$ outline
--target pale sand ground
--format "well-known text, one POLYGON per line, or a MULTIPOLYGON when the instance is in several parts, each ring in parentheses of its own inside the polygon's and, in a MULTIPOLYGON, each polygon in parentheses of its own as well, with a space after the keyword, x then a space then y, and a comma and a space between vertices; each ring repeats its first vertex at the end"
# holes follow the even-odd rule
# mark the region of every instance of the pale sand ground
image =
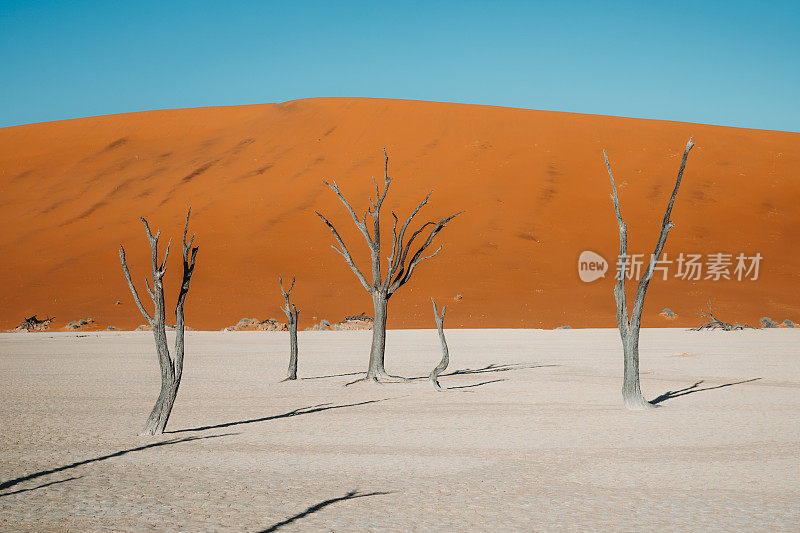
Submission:
MULTIPOLYGON (((156 396, 159 376, 150 333, 0 335, 0 421, 0 528, 7 530, 220 530, 257 531, 284 523, 280 530, 343 531, 370 530, 792 530, 800 530, 800 424, 800 330, 691 333, 674 330, 646 330, 641 337, 643 388, 648 399, 701 382, 693 393, 672 397, 650 412, 625 412, 620 399, 621 353, 616 330, 450 330, 451 370, 501 365, 491 371, 442 377, 447 392, 434 392, 429 382, 342 387, 352 376, 324 377, 283 384, 286 333, 188 333, 184 381, 168 429, 176 432, 156 438, 136 437, 156 396), (354 490, 367 496, 335 501, 354 490)), ((366 365, 370 332, 301 332, 300 374, 305 377, 357 372, 366 365)), ((390 331, 387 356, 389 371, 411 376, 425 375, 440 357, 435 331, 390 331)))

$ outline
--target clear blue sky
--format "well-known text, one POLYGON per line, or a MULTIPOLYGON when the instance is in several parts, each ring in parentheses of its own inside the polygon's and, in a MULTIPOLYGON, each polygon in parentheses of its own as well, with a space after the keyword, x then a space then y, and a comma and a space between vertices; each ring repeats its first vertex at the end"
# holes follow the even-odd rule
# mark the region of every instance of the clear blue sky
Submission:
POLYGON ((673 120, 800 132, 800 1, 639 2, 469 2, 352 2, 122 1, 0 2, 0 126, 141 110, 276 102, 316 96, 359 96, 444 101, 673 120))

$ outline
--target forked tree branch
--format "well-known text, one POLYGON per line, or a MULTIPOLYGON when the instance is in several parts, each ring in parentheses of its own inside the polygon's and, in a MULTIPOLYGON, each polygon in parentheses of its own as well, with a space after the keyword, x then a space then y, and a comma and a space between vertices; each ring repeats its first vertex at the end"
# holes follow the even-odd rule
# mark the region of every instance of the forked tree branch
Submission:
POLYGON ((406 266, 404 262, 412 241, 424 228, 432 223, 425 223, 422 228, 413 234, 408 243, 397 273, 390 282, 387 278, 388 293, 391 294, 408 282, 414 270, 418 264, 437 255, 443 246, 441 246, 433 253, 429 255, 423 255, 423 253, 432 243, 437 234, 445 227, 447 223, 459 215, 464 212, 458 212, 439 221, 431 231, 425 241, 414 254, 406 266))
POLYGON ((408 281, 417 265, 423 261, 432 258, 440 251, 441 247, 431 254, 424 255, 425 250, 431 245, 434 239, 447 223, 461 213, 456 213, 437 222, 427 222, 411 234, 410 238, 404 242, 405 234, 414 218, 427 203, 433 191, 429 192, 410 214, 400 228, 399 233, 397 227, 400 220, 393 211, 392 244, 385 278, 381 280, 380 251, 381 247, 380 232, 380 210, 388 192, 392 179, 388 173, 388 156, 384 146, 384 189, 381 193, 378 183, 373 177, 376 193, 376 200, 369 199, 371 207, 368 211, 373 217, 374 229, 371 236, 366 225, 366 212, 363 219, 359 220, 352 206, 343 195, 335 182, 323 182, 335 192, 350 214, 354 222, 366 240, 372 256, 373 281, 371 285, 354 263, 351 255, 340 235, 331 222, 317 211, 317 214, 333 234, 338 246, 332 246, 345 260, 367 291, 373 294, 379 291, 389 296, 408 281), (408 257, 416 238, 424 232, 429 226, 433 226, 422 245, 416 250, 409 261, 408 257))
POLYGON ((663 218, 657 243, 644 276, 639 281, 633 307, 629 320, 626 301, 625 282, 627 246, 627 226, 622 219, 617 191, 607 154, 603 151, 608 172, 612 185, 612 198, 618 223, 620 235, 620 246, 619 259, 621 263, 617 273, 616 287, 614 291, 618 306, 617 319, 621 332, 624 328, 626 334, 633 327, 638 328, 640 320, 645 294, 656 265, 664 247, 669 231, 674 225, 670 218, 674 203, 678 192, 689 153, 694 145, 691 137, 686 145, 677 175, 676 181, 663 218))
POLYGON ((135 302, 140 311, 147 321, 152 325, 153 319, 145 309, 141 301, 135 286, 132 281, 130 272, 126 262, 126 259, 124 247, 120 245, 119 255, 121 264, 126 280, 135 302))
POLYGON ((338 244, 342 248, 338 248, 334 245, 330 246, 341 255, 342 255, 348 265, 368 292, 372 292, 373 288, 366 279, 363 274, 354 263, 351 255, 344 242, 335 228, 321 213, 315 211, 332 233, 338 244))
POLYGON ((651 256, 649 265, 645 274, 639 282, 633 307, 631 311, 631 319, 637 327, 640 320, 644 300, 644 296, 654 271, 656 265, 666 242, 669 230, 674 227, 674 223, 670 220, 671 212, 678 192, 689 153, 694 146, 691 136, 686 145, 677 175, 675 185, 668 203, 662 223, 658 240, 654 251, 651 256))

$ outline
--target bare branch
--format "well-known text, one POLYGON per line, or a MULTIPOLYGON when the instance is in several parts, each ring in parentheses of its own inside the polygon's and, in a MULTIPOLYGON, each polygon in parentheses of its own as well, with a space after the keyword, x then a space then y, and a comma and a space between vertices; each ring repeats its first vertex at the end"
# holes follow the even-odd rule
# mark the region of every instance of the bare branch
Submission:
POLYGON ((171 244, 171 237, 166 248, 165 255, 160 267, 159 266, 158 273, 159 277, 163 277, 165 273, 166 269, 166 264, 171 244))
POLYGON ((379 209, 388 192, 390 184, 392 180, 388 174, 388 164, 389 158, 385 146, 383 147, 384 159, 384 182, 385 182, 383 195, 382 196, 378 190, 377 182, 376 185, 376 190, 379 196, 377 203, 377 209, 379 209))
POLYGON ((154 303, 155 303, 156 299, 156 295, 153 289, 151 289, 149 282, 147 278, 145 278, 145 283, 147 291, 154 303))
POLYGON ((323 183, 336 193, 340 200, 345 206, 351 215, 354 222, 357 227, 365 237, 370 247, 374 247, 373 241, 367 229, 365 220, 361 222, 351 205, 343 195, 335 181, 329 182, 323 180, 323 183))
POLYGON ((289 296, 295 284, 295 277, 293 276, 291 285, 288 290, 284 290, 283 284, 282 281, 282 276, 279 277, 279 282, 282 294, 285 298, 289 296))
POLYGON ((619 229, 620 239, 620 246, 618 260, 620 263, 616 276, 617 276, 614 294, 617 305, 617 317, 618 327, 622 336, 627 337, 630 325, 628 317, 625 286, 625 275, 627 268, 627 227, 622 218, 619 203, 618 195, 609 160, 605 150, 602 151, 605 159, 607 169, 612 185, 612 197, 619 229))
MULTIPOLYGON (((387 287, 396 271, 403 268, 403 264, 414 239, 424 228, 434 223, 430 222, 425 224, 413 234, 403 250, 403 240, 405 233, 413 218, 427 202, 433 192, 432 189, 416 207, 408 217, 402 226, 399 234, 393 241, 392 258, 389 263, 386 282, 387 287), (395 250, 394 243, 398 244, 395 250)), ((392 215, 397 218, 393 211, 392 215)))
POLYGON ((638 327, 644 300, 644 296, 657 263, 667 239, 668 232, 675 225, 670 221, 670 217, 674 202, 676 198, 689 153, 694 146, 691 136, 688 142, 687 142, 677 176, 675 185, 668 203, 662 223, 659 238, 654 251, 651 256, 649 265, 646 273, 639 282, 633 308, 631 312, 631 319, 638 327))
POLYGON ((119 253, 121 265, 127 282, 136 304, 142 314, 150 324, 152 322, 152 318, 145 309, 140 299, 137 291, 132 281, 131 276, 126 261, 124 248, 121 244, 119 253))
POLYGON ((353 261, 349 251, 334 226, 319 212, 315 211, 315 212, 322 220, 328 228, 329 228, 341 249, 338 249, 334 246, 332 246, 336 251, 342 255, 348 265, 368 292, 373 292, 373 288, 369 283, 353 261))
MULTIPOLYGON (((411 242, 422 230, 422 228, 413 234, 405 251, 401 259, 400 269, 389 286, 389 294, 393 293, 410 279, 414 269, 419 263, 434 256, 439 252, 441 248, 429 256, 423 256, 423 252, 429 247, 435 237, 446 225, 451 220, 464 212, 458 212, 439 221, 431 231, 426 240, 415 253, 409 262, 407 267, 403 266, 407 252, 411 242)), ((423 228, 430 224, 426 223, 423 228)))

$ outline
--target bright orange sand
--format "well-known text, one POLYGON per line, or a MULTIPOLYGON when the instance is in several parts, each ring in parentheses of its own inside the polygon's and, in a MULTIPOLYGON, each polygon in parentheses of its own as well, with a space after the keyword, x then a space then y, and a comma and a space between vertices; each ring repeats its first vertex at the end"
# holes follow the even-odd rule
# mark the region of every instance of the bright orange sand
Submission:
POLYGON ((655 279, 648 293, 643 322, 646 327, 698 325, 698 313, 710 298, 720 319, 756 323, 761 316, 800 321, 800 209, 800 134, 634 119, 468 105, 372 99, 324 98, 263 105, 144 112, 29 125, 0 129, 0 258, 0 329, 9 329, 31 314, 56 316, 56 330, 77 319, 93 317, 94 327, 130 329, 144 322, 133 303, 119 266, 118 245, 124 242, 133 276, 145 299, 144 279, 149 273, 149 248, 138 216, 143 215, 162 232, 162 250, 171 235, 174 239, 166 280, 169 313, 173 307, 181 267, 178 243, 187 206, 193 205, 192 224, 200 249, 186 308, 187 324, 196 329, 219 329, 246 317, 282 317, 277 275, 298 276, 294 296, 300 311, 300 327, 361 312, 372 314, 371 300, 340 257, 330 247, 333 238, 313 212, 320 209, 336 225, 365 273, 369 271, 365 246, 340 202, 321 180, 332 177, 360 212, 375 189, 370 176, 382 177, 382 145, 387 146, 393 183, 385 205, 384 229, 389 233, 392 208, 403 218, 430 188, 436 190, 419 221, 465 210, 439 235, 446 248, 434 259, 421 265, 410 283, 398 291, 390 303, 389 328, 434 327, 430 296, 448 304, 446 327, 614 327, 613 273, 588 285, 577 278, 577 257, 585 249, 615 260, 619 239, 601 149, 608 150, 619 188, 623 215, 629 226, 629 251, 649 254, 654 246, 685 142, 693 133, 695 142, 675 207, 666 251, 673 260, 678 252, 763 255, 758 281, 655 279), (678 315, 673 321, 658 315, 666 306, 678 315))

